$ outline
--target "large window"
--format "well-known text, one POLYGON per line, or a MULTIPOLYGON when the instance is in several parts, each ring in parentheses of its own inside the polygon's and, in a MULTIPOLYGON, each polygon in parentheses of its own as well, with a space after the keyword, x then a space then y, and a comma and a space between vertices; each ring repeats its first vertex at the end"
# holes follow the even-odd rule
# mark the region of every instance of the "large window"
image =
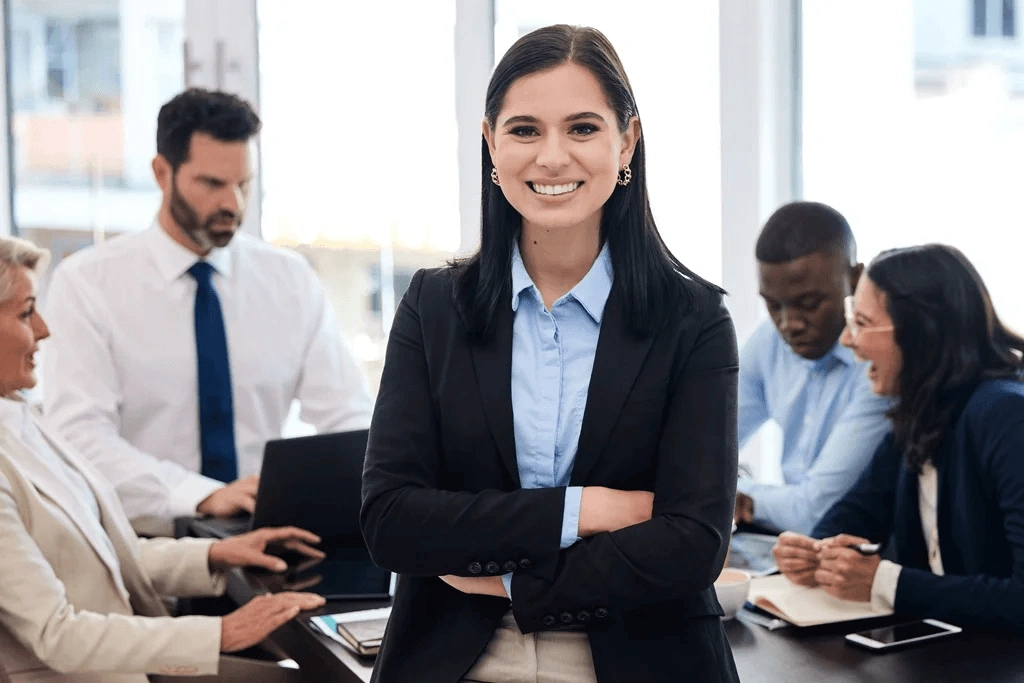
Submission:
POLYGON ((460 248, 454 49, 455 2, 342 2, 261 0, 258 4, 262 167, 264 197, 262 227, 264 239, 303 252, 317 270, 340 317, 342 332, 364 364, 372 389, 378 385, 386 336, 397 303, 416 268, 440 265, 460 248))
POLYGON ((885 248, 940 241, 960 248, 975 263, 989 287, 1002 318, 1019 330, 1024 329, 1024 315, 1019 260, 1024 244, 1024 162, 1024 42, 1006 32, 1014 15, 1015 2, 974 2, 970 0, 892 0, 865 2, 804 1, 803 6, 803 182, 805 198, 831 203, 851 220, 865 262, 885 248))
POLYGON ((602 31, 615 46, 633 86, 644 128, 648 161, 648 180, 654 216, 669 247, 683 262, 708 279, 720 282, 722 274, 719 90, 718 2, 669 3, 658 0, 637 0, 627 6, 617 0, 495 0, 495 56, 497 61, 518 37, 534 29, 554 23, 589 25, 602 31))
POLYGON ((182 48, 185 0, 73 0, 12 0, 8 4, 10 78, 14 222, 18 232, 53 250, 56 258, 113 233, 147 228, 160 202, 149 164, 155 152, 155 121, 159 106, 183 87, 182 48))

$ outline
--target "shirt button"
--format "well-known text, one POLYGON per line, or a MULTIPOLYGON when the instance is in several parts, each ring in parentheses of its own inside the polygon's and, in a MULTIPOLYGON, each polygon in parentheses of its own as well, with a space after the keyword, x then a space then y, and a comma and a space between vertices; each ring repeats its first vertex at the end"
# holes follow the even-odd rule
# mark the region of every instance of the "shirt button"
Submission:
POLYGON ((474 575, 478 575, 482 572, 483 568, 480 562, 473 561, 469 564, 467 568, 470 573, 474 575))
POLYGON ((505 573, 509 573, 513 572, 517 569, 517 565, 515 561, 509 560, 504 563, 503 568, 505 573))
POLYGON ((497 562, 491 561, 486 564, 486 570, 488 574, 495 574, 499 573, 501 569, 497 562))

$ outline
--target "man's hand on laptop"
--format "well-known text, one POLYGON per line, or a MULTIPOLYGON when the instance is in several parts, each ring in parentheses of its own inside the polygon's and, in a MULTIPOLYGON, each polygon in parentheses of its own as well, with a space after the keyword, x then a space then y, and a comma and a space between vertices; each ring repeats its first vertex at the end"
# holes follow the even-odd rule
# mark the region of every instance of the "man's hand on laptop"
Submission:
POLYGON ((320 537, 308 531, 294 527, 282 527, 278 528, 263 528, 216 542, 209 549, 209 564, 212 570, 223 570, 235 567, 259 567, 276 572, 284 572, 288 567, 287 561, 271 553, 275 551, 288 553, 313 560, 322 560, 325 556, 324 552, 311 546, 320 543, 320 537))
POLYGON ((217 517, 228 517, 242 512, 253 513, 255 508, 255 499, 259 482, 259 475, 250 475, 250 476, 239 479, 215 491, 197 505, 197 513, 217 517))

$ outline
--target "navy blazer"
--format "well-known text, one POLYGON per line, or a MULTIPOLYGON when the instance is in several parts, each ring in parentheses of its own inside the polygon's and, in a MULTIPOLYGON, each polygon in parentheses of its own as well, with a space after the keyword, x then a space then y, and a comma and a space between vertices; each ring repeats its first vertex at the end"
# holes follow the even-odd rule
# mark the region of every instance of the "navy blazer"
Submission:
POLYGON ((918 503, 918 477, 903 466, 902 454, 895 451, 891 435, 884 440, 854 488, 829 511, 811 534, 820 539, 846 532, 877 541, 892 538, 895 561, 902 565, 894 606, 896 612, 936 618, 963 626, 991 627, 1024 631, 1024 384, 1010 380, 991 380, 980 383, 943 441, 933 461, 938 473, 938 530, 944 577, 930 572, 918 503))
POLYGON ((370 432, 363 478, 362 531, 376 563, 400 574, 394 606, 374 672, 378 682, 454 683, 461 680, 484 650, 510 604, 508 599, 459 593, 439 579, 438 575, 493 576, 513 572, 511 609, 523 633, 577 626, 587 629, 599 682, 737 681, 736 671, 719 617, 722 613, 712 584, 723 566, 731 528, 737 465, 736 399, 738 364, 735 333, 720 293, 689 279, 681 283, 687 295, 660 312, 664 325, 641 340, 627 334, 622 293, 614 284, 604 311, 571 484, 655 492, 653 519, 612 533, 601 533, 560 549, 565 488, 520 489, 514 437, 511 391, 512 314, 510 293, 501 299, 494 338, 486 344, 471 344, 453 304, 453 272, 448 268, 417 273, 396 312, 370 432))

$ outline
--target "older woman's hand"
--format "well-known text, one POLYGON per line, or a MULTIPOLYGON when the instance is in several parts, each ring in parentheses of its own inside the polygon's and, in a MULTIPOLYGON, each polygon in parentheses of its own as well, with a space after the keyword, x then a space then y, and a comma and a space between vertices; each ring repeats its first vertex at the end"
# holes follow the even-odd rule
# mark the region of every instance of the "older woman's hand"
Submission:
POLYGON ((255 597, 243 606, 221 619, 221 637, 220 652, 235 652, 249 648, 263 641, 275 630, 297 616, 301 611, 317 609, 325 604, 325 599, 321 596, 308 593, 285 592, 276 594, 267 594, 255 597))
POLYGON ((326 553, 311 546, 319 543, 321 539, 311 532, 294 527, 281 527, 279 528, 264 528, 216 542, 209 549, 209 563, 212 569, 217 570, 229 569, 233 567, 259 567, 278 572, 286 571, 288 565, 284 560, 266 551, 274 550, 273 546, 285 551, 290 551, 313 560, 322 560, 326 553))

